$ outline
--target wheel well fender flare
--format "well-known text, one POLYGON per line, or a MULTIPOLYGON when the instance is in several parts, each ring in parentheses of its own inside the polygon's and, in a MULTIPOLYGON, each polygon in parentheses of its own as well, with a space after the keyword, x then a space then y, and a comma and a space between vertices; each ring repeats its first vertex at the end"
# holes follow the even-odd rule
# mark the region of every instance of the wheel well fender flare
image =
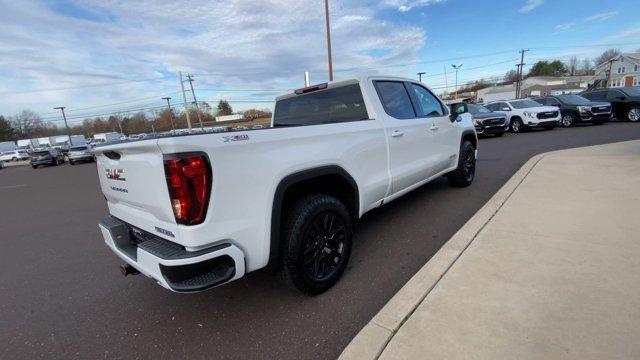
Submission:
POLYGON ((275 268, 279 254, 281 232, 282 212, 286 193, 291 187, 304 181, 325 176, 338 176, 344 179, 351 187, 353 191, 353 208, 351 211, 355 221, 359 215, 359 208, 360 204, 358 187, 356 182, 352 176, 344 169, 337 165, 326 165, 318 167, 311 168, 292 173, 284 177, 277 186, 273 198, 273 205, 271 211, 269 262, 268 267, 275 268))
POLYGON ((475 131, 471 129, 468 129, 463 131, 461 136, 460 145, 466 140, 468 140, 471 142, 475 149, 477 149, 478 143, 477 139, 477 135, 475 131))

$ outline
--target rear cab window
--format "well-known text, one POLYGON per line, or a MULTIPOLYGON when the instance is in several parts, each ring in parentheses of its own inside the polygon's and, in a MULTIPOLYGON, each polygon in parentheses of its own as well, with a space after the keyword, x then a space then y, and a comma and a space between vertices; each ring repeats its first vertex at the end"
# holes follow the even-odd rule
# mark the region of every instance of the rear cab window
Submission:
POLYGON ((370 119, 367 111, 359 84, 351 84, 347 85, 335 87, 277 100, 274 113, 274 127, 299 126, 346 122, 365 120, 370 119))

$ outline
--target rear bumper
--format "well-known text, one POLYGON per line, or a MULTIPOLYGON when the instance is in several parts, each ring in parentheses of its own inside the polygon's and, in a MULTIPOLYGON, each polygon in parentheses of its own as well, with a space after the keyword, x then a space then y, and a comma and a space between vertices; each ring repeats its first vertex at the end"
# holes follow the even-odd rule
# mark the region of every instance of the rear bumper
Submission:
POLYGON ((68 159, 72 161, 94 161, 94 156, 92 155, 68 155, 68 159))
POLYGON ((245 275, 245 262, 243 252, 237 247, 228 243, 219 244, 199 251, 191 252, 186 251, 184 247, 151 234, 144 233, 144 239, 132 239, 131 233, 132 227, 128 224, 112 216, 104 219, 98 224, 106 244, 124 261, 135 268, 141 273, 153 279, 160 285, 174 292, 193 292, 202 291, 235 280, 245 275))
POLYGON ((53 158, 48 158, 50 159, 45 159, 33 160, 33 158, 30 162, 31 165, 48 165, 55 164, 55 159, 53 158))

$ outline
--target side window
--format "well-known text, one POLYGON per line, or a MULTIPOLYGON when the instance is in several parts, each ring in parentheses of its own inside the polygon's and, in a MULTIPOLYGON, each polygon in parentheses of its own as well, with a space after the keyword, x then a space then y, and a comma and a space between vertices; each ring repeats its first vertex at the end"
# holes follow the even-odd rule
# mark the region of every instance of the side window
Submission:
POLYGON ((375 81, 374 83, 380 99, 387 114, 397 119, 410 119, 415 117, 414 109, 406 89, 402 82, 388 81, 375 81))
POLYGON ((497 104, 493 103, 491 104, 486 104, 485 107, 492 111, 496 111, 498 109, 497 104))
POLYGON ((559 101, 554 98, 548 98, 545 104, 543 105, 556 106, 560 106, 560 105, 559 101))
POLYGON ((618 98, 624 97, 624 94, 618 90, 608 90, 606 96, 606 100, 611 101, 621 100, 618 98))
MULTIPOLYGON (((416 106, 417 115, 420 117, 425 117, 444 116, 444 111, 442 105, 434 95, 430 93, 427 89, 419 85, 413 83, 409 83, 408 86, 413 99, 416 106)), ((463 109, 464 112, 464 105, 462 105, 463 109)))
POLYGON ((535 98, 537 99, 532 99, 535 101, 544 105, 549 105, 549 103, 550 99, 546 98, 535 98))
POLYGON ((497 111, 511 111, 511 110, 510 106, 507 103, 503 102, 499 102, 501 103, 496 103, 497 107, 497 111))

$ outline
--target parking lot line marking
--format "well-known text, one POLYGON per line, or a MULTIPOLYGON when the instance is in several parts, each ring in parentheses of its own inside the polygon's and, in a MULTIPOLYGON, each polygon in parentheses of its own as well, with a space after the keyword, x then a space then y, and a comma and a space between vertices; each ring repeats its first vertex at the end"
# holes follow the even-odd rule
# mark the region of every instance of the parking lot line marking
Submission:
POLYGON ((21 184, 17 185, 12 185, 4 186, 0 186, 0 190, 9 189, 11 189, 24 187, 28 186, 25 184, 21 184))

